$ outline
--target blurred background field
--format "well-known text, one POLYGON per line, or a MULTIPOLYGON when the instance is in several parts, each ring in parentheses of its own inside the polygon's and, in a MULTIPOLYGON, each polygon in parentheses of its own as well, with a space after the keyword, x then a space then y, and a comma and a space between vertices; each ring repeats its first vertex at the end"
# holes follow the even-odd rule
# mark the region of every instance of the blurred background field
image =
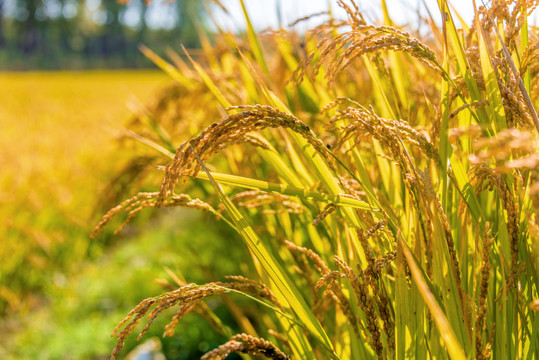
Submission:
MULTIPOLYGON (((179 269, 193 268, 200 259, 181 256, 187 241, 219 247, 213 230, 205 224, 205 219, 193 211, 165 211, 151 225, 151 232, 140 228, 125 232, 125 236, 113 237, 109 233, 91 241, 89 235, 110 202, 106 195, 113 178, 137 149, 118 140, 132 114, 130 109, 151 101, 153 95, 169 81, 160 71, 87 71, 83 72, 60 72, 0 73, 0 85, 6 90, 0 98, 0 158, 2 165, 0 180, 0 329, 3 335, 0 341, 0 359, 91 359, 108 358, 114 342, 108 335, 120 319, 142 299, 162 292, 162 287, 153 281, 158 277, 167 277, 166 268, 178 273, 179 269)), ((204 352, 222 340, 211 333, 206 324, 188 317, 181 339, 187 343, 180 347, 169 341, 163 350, 170 359, 185 359, 204 352), (200 339, 204 331, 208 332, 203 343, 192 339, 200 339)), ((193 270, 189 279, 201 279, 202 275, 193 270)), ((127 348, 135 346, 136 341, 131 341, 127 348)), ((217 264, 221 269, 231 265, 217 264)), ((158 326, 154 334, 161 335, 158 326)), ((211 266, 204 271, 211 273, 211 266)))
MULTIPOLYGON (((145 99, 166 79, 158 72, 101 72, 77 73, 0 73, 0 83, 5 90, 0 99, 0 125, 2 129, 0 140, 0 158, 3 165, 0 180, 1 217, 0 232, 2 240, 0 248, 0 310, 14 322, 1 322, 8 331, 18 332, 18 315, 32 314, 49 302, 48 296, 53 287, 64 285, 70 273, 80 267, 80 263, 94 252, 100 252, 100 246, 92 246, 89 240, 89 233, 96 220, 95 206, 110 173, 121 155, 115 148, 113 140, 115 133, 130 115, 125 103, 136 98, 145 99)), ((6 341, 11 344, 9 336, 6 341)))
MULTIPOLYGON (((24 267, 28 270, 18 289, 12 280, 10 289, 2 285, 2 298, 8 302, 10 310, 17 310, 24 306, 16 294, 42 284, 43 271, 53 266, 63 267, 62 257, 68 263, 73 259, 81 259, 91 251, 86 237, 94 219, 93 208, 98 200, 96 196, 103 189, 107 174, 111 172, 120 154, 112 157, 114 131, 120 129, 130 113, 125 104, 129 99, 146 98, 166 79, 158 72, 133 73, 121 72, 97 72, 92 73, 29 73, 0 75, 0 83, 8 89, 1 98, 0 115, 2 130, 0 141, 0 155, 4 170, 1 175, 2 203, 2 234, 12 240, 5 242, 2 248, 4 276, 16 277, 19 269, 24 267), (28 244, 15 239, 26 239, 32 243, 28 244)), ((27 298, 28 306, 32 305, 33 300, 27 298)))

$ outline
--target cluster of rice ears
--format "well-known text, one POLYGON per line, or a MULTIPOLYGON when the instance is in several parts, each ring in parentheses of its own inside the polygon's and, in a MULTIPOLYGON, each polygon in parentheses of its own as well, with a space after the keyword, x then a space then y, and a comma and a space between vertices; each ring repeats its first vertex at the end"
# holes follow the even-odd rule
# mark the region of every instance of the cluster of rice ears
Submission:
POLYGON ((440 15, 421 20, 430 36, 393 25, 383 0, 384 24, 369 24, 356 4, 338 1, 349 17, 340 21, 327 12, 324 23, 304 35, 282 29, 255 33, 245 10, 247 35, 244 39, 222 29, 212 45, 202 31, 203 55, 195 58, 170 53, 170 63, 145 48, 141 50, 176 81, 135 116, 128 136, 150 147, 133 162, 146 164, 146 172, 138 168, 138 178, 162 178, 159 191, 138 194, 107 213, 97 231, 119 212, 129 219, 145 207, 184 206, 207 210, 236 230, 251 255, 250 273, 200 286, 177 280, 178 289, 141 302, 115 330, 118 342, 113 359, 137 323, 150 314, 143 335, 154 318, 172 306, 178 310, 163 334, 170 337, 182 316, 195 310, 231 340, 205 355, 203 359, 222 359, 232 352, 260 355, 273 359, 465 358, 532 359, 539 352, 538 279, 539 221, 539 123, 535 109, 539 95, 538 31, 527 23, 537 1, 494 1, 487 7, 476 7, 474 22, 457 30, 458 14, 443 0, 438 0, 440 15), (242 334, 237 336, 214 315, 203 299, 230 293, 242 294, 261 307, 255 322, 228 300, 242 334), (203 201, 185 194, 195 192, 204 194, 203 201))

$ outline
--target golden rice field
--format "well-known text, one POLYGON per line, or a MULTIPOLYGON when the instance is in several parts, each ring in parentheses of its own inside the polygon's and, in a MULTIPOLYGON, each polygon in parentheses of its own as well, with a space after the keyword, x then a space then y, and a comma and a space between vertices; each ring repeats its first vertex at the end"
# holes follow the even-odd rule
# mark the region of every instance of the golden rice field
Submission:
MULTIPOLYGON (((136 146, 119 141, 125 127, 133 118, 132 110, 151 103, 156 92, 171 81, 167 75, 158 71, 91 71, 85 72, 68 72, 0 73, 0 88, 7 89, 0 98, 0 276, 0 359, 105 359, 116 342, 108 336, 119 318, 142 298, 151 296, 161 288, 152 281, 168 267, 173 269, 181 262, 176 242, 183 236, 202 244, 212 232, 207 228, 203 233, 198 217, 182 213, 191 228, 180 233, 166 230, 156 234, 129 236, 129 241, 120 242, 115 239, 90 240, 90 234, 102 214, 112 178, 121 171, 129 158, 138 152, 136 146), (145 258, 150 253, 156 256, 155 261, 145 258)), ((186 336, 193 345, 188 352, 196 352, 200 345, 195 340, 201 336, 199 332, 190 331, 186 336)), ((134 348, 135 341, 125 347, 134 348)))
MULTIPOLYGON (((537 1, 498 0, 474 9, 474 21, 467 25, 448 1, 438 0, 438 14, 429 13, 416 24, 395 25, 385 1, 380 2, 383 19, 372 21, 357 1, 336 1, 346 14, 341 20, 326 12, 320 25, 303 34, 291 27, 257 34, 242 0, 245 20, 245 37, 220 29, 210 37, 200 31, 202 49, 196 58, 168 53, 166 60, 143 46, 141 51, 174 80, 142 108, 137 105, 120 148, 110 146, 118 121, 127 116, 108 107, 125 103, 128 91, 108 86, 97 76, 62 75, 65 85, 47 80, 37 88, 7 98, 10 112, 2 146, 10 171, 1 178, 4 216, 1 275, 0 299, 6 312, 33 310, 50 281, 61 287, 62 277, 78 260, 92 258, 95 271, 105 275, 105 282, 71 303, 60 301, 43 323, 56 322, 79 306, 81 323, 102 315, 118 324, 105 330, 92 325, 80 332, 63 330, 58 351, 50 352, 49 342, 58 344, 54 331, 25 332, 11 354, 27 354, 26 358, 65 358, 73 345, 81 358, 100 358, 106 350, 87 349, 112 331, 111 356, 111 360, 126 357, 139 343, 158 338, 167 359, 225 360, 234 352, 277 360, 338 359, 535 359, 539 351, 539 114, 539 29, 527 21, 539 5, 537 1), (103 258, 116 258, 111 248, 99 260, 95 255, 111 242, 110 232, 130 234, 143 222, 141 233, 151 234, 144 247, 116 247, 117 261, 111 272, 100 267, 103 258), (97 92, 92 103, 69 85, 70 78, 97 92), (153 282, 148 279, 149 263, 163 260, 153 282), (118 183, 104 186, 109 175, 123 178, 118 183), (196 209, 207 217, 188 218, 196 209), (86 235, 93 224, 92 241, 86 235), (119 315, 120 307, 132 309, 119 315), (154 291, 147 284, 161 286, 154 291)), ((80 275, 74 285, 89 291, 93 286, 80 275)), ((36 315, 30 314, 26 325, 35 329, 36 315)), ((30 82, 44 75, 29 75, 30 82)))
POLYGON ((146 102, 152 93, 167 81, 163 73, 152 71, 96 71, 90 72, 17 73, 0 73, 0 86, 3 90, 0 99, 0 146, 0 239, 0 311, 21 312, 29 311, 40 301, 39 290, 43 285, 44 273, 51 274, 85 258, 90 250, 88 234, 94 223, 94 209, 108 177, 121 158, 121 151, 113 151, 117 145, 113 140, 130 116, 129 103, 146 102))

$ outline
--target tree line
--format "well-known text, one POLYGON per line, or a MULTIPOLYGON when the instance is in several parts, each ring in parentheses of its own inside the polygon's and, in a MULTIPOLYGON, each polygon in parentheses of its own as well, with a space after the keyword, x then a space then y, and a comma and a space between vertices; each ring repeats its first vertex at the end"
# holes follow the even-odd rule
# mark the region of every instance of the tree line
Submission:
POLYGON ((198 47, 195 24, 200 18, 202 8, 200 0, 182 0, 157 2, 148 4, 143 0, 133 0, 122 3, 116 0, 0 0, 0 69, 9 70, 76 68, 127 68, 148 66, 149 62, 137 50, 138 44, 145 43, 158 52, 168 46, 178 47, 181 42, 187 47, 198 47))

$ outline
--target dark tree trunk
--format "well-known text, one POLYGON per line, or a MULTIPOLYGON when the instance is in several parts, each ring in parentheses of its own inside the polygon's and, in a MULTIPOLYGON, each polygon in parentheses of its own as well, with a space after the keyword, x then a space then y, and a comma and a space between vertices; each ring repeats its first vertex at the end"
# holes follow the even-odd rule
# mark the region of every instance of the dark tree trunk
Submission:
POLYGON ((137 32, 137 43, 144 43, 145 39, 145 36, 147 28, 145 18, 147 10, 146 2, 144 0, 140 0, 141 11, 140 14, 140 26, 137 32))
POLYGON ((6 40, 5 38, 3 26, 4 26, 4 6, 5 0, 0 0, 0 47, 4 47, 6 44, 6 40))
POLYGON ((20 49, 26 54, 30 54, 36 51, 39 43, 38 39, 39 35, 38 22, 36 16, 37 9, 39 4, 38 3, 39 0, 25 0, 26 9, 28 12, 28 18, 21 25, 20 23, 22 37, 19 44, 20 49))

